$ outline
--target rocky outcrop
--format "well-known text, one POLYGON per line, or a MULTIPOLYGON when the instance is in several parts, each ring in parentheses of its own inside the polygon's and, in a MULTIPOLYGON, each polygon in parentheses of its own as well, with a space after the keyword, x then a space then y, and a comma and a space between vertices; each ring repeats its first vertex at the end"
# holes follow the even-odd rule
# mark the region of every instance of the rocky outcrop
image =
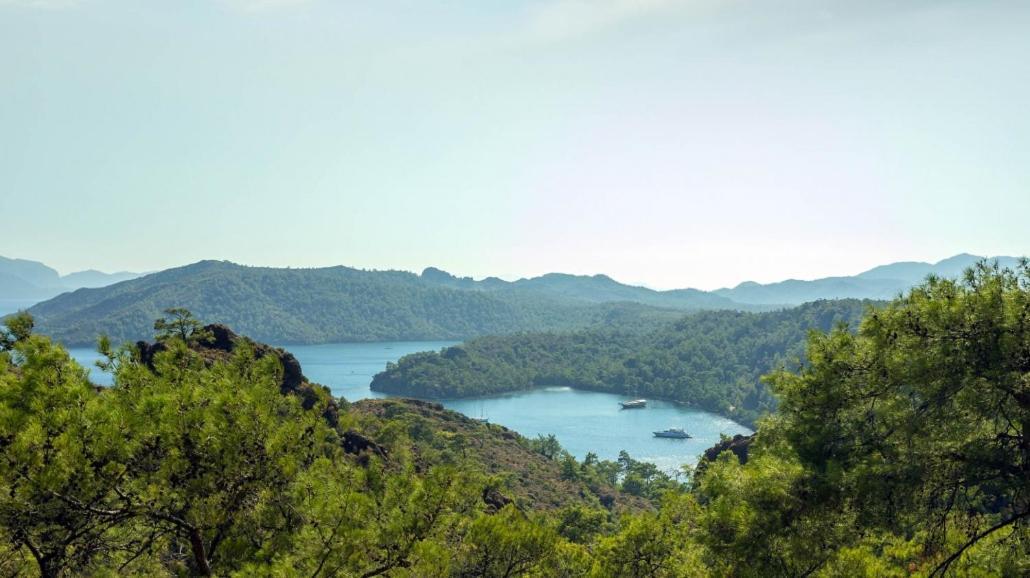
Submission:
POLYGON ((231 352, 234 347, 234 343, 238 336, 230 329, 226 326, 221 324, 213 324, 205 326, 204 330, 210 334, 211 338, 204 344, 206 348, 220 351, 231 352))
POLYGON ((153 363, 156 354, 166 350, 167 346, 161 342, 150 343, 145 341, 138 341, 136 344, 136 348, 141 362, 146 365, 149 369, 154 370, 155 368, 153 363))
POLYGON ((755 434, 746 436, 737 434, 731 438, 725 438, 710 448, 705 451, 696 468, 698 476, 705 471, 707 464, 717 459, 719 455, 726 451, 732 452, 737 458, 741 464, 747 463, 750 447, 754 440, 755 434))
POLYGON ((513 500, 504 495, 496 488, 489 486, 483 489, 482 496, 483 501, 487 506, 488 512, 493 513, 498 511, 508 505, 513 503, 513 500))
POLYGON ((369 456, 374 455, 386 460, 388 454, 387 449, 366 436, 353 430, 348 430, 342 434, 342 447, 346 453, 357 456, 360 465, 367 466, 369 462, 369 456))
MULTIPOLYGON (((261 359, 267 356, 274 356, 282 367, 280 390, 283 394, 297 395, 305 409, 310 409, 316 405, 323 396, 328 396, 330 401, 323 415, 329 424, 336 428, 339 422, 339 409, 337 403, 328 392, 328 388, 309 382, 303 374, 300 362, 286 350, 253 341, 232 331, 229 327, 221 324, 211 324, 204 327, 202 331, 210 335, 208 339, 191 344, 190 347, 210 363, 227 360, 241 343, 246 343, 253 349, 255 358, 261 359)), ((136 345, 140 361, 148 366, 151 370, 155 370, 154 359, 157 354, 167 349, 167 344, 160 342, 151 343, 139 340, 136 345)))
POLYGON ((283 372, 280 388, 284 393, 298 393, 308 381, 303 374, 299 361, 289 352, 283 349, 255 342, 247 338, 238 335, 225 325, 219 324, 212 324, 204 327, 204 331, 209 334, 211 338, 194 346, 198 351, 211 353, 216 352, 232 353, 241 339, 246 340, 254 350, 256 358, 260 359, 269 355, 276 357, 282 366, 283 372))
POLYGON ((387 457, 387 450, 382 446, 371 439, 353 430, 349 430, 343 433, 343 447, 346 452, 352 454, 371 453, 384 458, 387 457))
POLYGON ((723 452, 728 451, 732 452, 741 464, 747 463, 749 455, 750 447, 754 440, 755 434, 746 436, 737 434, 731 438, 724 438, 714 445, 705 451, 699 460, 694 470, 693 483, 695 487, 699 484, 705 473, 709 464, 716 460, 723 452))

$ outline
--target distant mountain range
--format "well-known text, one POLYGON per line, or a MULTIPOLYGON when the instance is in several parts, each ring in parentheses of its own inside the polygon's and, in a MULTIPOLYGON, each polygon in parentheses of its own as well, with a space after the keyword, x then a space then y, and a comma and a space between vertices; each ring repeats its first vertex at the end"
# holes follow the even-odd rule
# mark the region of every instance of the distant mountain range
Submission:
MULTIPOLYGON (((681 316, 686 311, 717 310, 771 310, 823 299, 890 299, 932 274, 953 278, 982 258, 964 253, 937 263, 906 262, 883 265, 853 276, 762 284, 750 282, 711 292, 689 289, 659 291, 620 283, 605 275, 581 276, 556 273, 514 281, 457 277, 432 266, 419 274, 400 271, 372 271, 341 267, 306 269, 249 267, 227 262, 205 261, 136 278, 131 273, 107 274, 91 271, 59 277, 54 270, 36 262, 6 259, 0 262, 0 299, 16 299, 42 287, 55 294, 77 285, 83 287, 30 307, 42 330, 69 345, 91 344, 101 332, 117 340, 137 340, 151 335, 153 320, 167 307, 186 306, 205 321, 226 323, 261 341, 292 343, 418 339, 463 339, 480 335, 530 331, 560 330, 603 324, 634 325, 681 316)), ((1001 266, 1014 267, 1019 260, 1013 257, 995 257, 1001 266)))
MULTIPOLYGON (((764 284, 748 281, 735 286, 709 292, 693 289, 680 289, 660 291, 620 283, 605 275, 579 276, 557 273, 509 282, 493 277, 477 281, 470 278, 458 278, 436 268, 428 268, 421 274, 425 280, 456 288, 544 294, 598 303, 614 301, 629 301, 661 307, 713 310, 726 309, 766 309, 797 305, 823 299, 890 299, 924 280, 929 275, 954 278, 985 257, 968 254, 960 254, 935 263, 913 262, 900 262, 876 267, 853 276, 831 277, 813 280, 793 280, 764 284)), ((1000 266, 1012 268, 1018 264, 1017 257, 999 256, 988 259, 997 261, 1000 266)))
POLYGON ((681 317, 682 310, 622 301, 601 303, 520 290, 469 290, 404 271, 367 271, 343 267, 308 269, 286 269, 243 266, 228 262, 205 261, 164 271, 103 288, 81 289, 33 306, 29 310, 37 319, 39 330, 69 345, 93 344, 100 333, 120 342, 141 339, 152 334, 153 322, 166 307, 186 307, 202 320, 227 324, 258 340, 279 343, 453 339, 510 332, 559 330, 603 324, 616 324, 628 327, 681 317))
MULTIPOLYGON (((744 282, 733 288, 720 289, 712 292, 740 304, 759 305, 795 305, 820 299, 863 298, 870 299, 890 299, 922 281, 929 275, 952 278, 959 277, 967 268, 985 258, 969 254, 960 254, 935 263, 913 262, 900 262, 876 267, 853 276, 824 278, 810 281, 790 280, 767 284, 744 282)), ((1011 268, 1018 264, 1018 258, 1005 256, 991 257, 1001 266, 1011 268)))
POLYGON ((13 259, 0 256, 0 300, 12 300, 37 301, 47 299, 64 292, 85 287, 101 287, 139 277, 140 274, 127 272, 107 273, 94 270, 87 270, 62 276, 55 270, 40 262, 21 259, 13 259))
POLYGON ((522 295, 544 295, 560 299, 570 299, 590 303, 600 303, 621 301, 632 302, 659 307, 694 310, 735 309, 741 305, 728 298, 696 289, 681 289, 665 291, 658 291, 644 287, 622 284, 605 275, 584 276, 559 273, 550 273, 539 277, 520 279, 511 283, 492 276, 479 282, 467 277, 459 278, 439 269, 431 267, 424 270, 420 277, 425 282, 458 289, 494 292, 509 292, 522 295))

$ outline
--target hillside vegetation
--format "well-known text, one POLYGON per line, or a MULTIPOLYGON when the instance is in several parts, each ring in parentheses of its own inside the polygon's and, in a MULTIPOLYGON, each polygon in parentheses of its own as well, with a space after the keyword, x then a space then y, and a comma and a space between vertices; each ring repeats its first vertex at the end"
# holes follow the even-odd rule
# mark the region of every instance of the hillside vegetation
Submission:
POLYGON ((103 366, 114 371, 113 387, 96 388, 63 348, 34 333, 31 316, 11 316, 0 334, 0 517, 0 576, 130 575, 429 576, 441 570, 508 564, 524 555, 522 541, 539 555, 560 541, 561 528, 546 521, 550 515, 568 519, 569 529, 591 536, 614 526, 619 516, 652 510, 658 488, 681 487, 664 474, 635 461, 594 463, 606 474, 568 476, 560 459, 573 459, 550 440, 531 441, 501 426, 480 423, 436 404, 411 400, 368 400, 352 405, 307 380, 295 358, 287 352, 237 335, 222 325, 203 326, 181 308, 157 322, 158 340, 114 349, 102 339, 103 366), (506 537, 516 539, 515 550, 496 562, 478 550, 506 537), (632 494, 620 490, 615 476, 639 471, 647 474, 632 494), (598 527, 583 530, 584 519, 598 527), (471 551, 450 551, 456 544, 471 551))
POLYGON ((595 303, 626 301, 659 307, 694 310, 750 308, 718 295, 695 289, 681 289, 662 291, 620 283, 605 275, 575 275, 560 273, 549 273, 538 277, 521 279, 509 282, 493 277, 478 281, 468 278, 460 278, 438 269, 430 267, 423 271, 421 278, 427 282, 459 289, 523 295, 533 295, 595 303))
POLYGON ((780 402, 777 415, 763 421, 753 439, 724 440, 685 484, 623 454, 616 462, 572 458, 550 436, 528 441, 495 426, 483 426, 424 402, 378 400, 349 406, 303 378, 287 353, 239 338, 216 326, 203 327, 182 310, 157 323, 158 343, 113 349, 102 339, 103 364, 115 372, 113 387, 97 389, 62 348, 34 332, 29 315, 10 317, 0 335, 0 574, 7 576, 222 576, 659 578, 1026 576, 1030 570, 1030 429, 1030 264, 1014 272, 980 267, 961 282, 933 280, 884 307, 869 312, 857 332, 842 327, 809 336, 805 367, 771 373, 769 381, 780 402))
POLYGON ((874 303, 852 300, 815 302, 784 311, 757 313, 722 311, 697 313, 645 332, 630 332, 606 327, 566 333, 526 333, 517 335, 480 337, 438 352, 423 352, 405 356, 375 376, 371 386, 374 391, 428 398, 450 398, 492 394, 549 385, 563 385, 640 397, 657 397, 684 402, 726 415, 752 426, 757 417, 775 407, 774 397, 759 378, 782 363, 795 362, 802 357, 805 340, 811 330, 828 331, 841 322, 853 328, 874 303))
MULTIPOLYGON (((260 340, 279 343, 311 343, 398 340, 460 340, 478 336, 529 331, 559 331, 603 325, 640 327, 654 321, 672 320, 689 311, 769 311, 816 300, 844 298, 892 299, 930 274, 954 277, 979 258, 971 255, 959 255, 937 263, 893 263, 853 276, 768 284, 744 283, 735 288, 709 292, 693 289, 657 290, 620 283, 605 275, 574 275, 554 273, 509 282, 493 277, 480 280, 455 276, 430 266, 419 275, 401 271, 370 271, 343 267, 288 269, 240 266, 229 262, 205 261, 98 288, 68 292, 30 308, 43 331, 67 345, 91 345, 97 334, 106 334, 118 341, 146 339, 151 319, 170 307, 187 307, 204 318, 220 320, 260 340)), ((4 271, 19 272, 41 283, 64 284, 49 295, 81 285, 105 285, 134 275, 84 272, 63 277, 40 263, 0 259, 0 309, 19 307, 33 290, 25 281, 4 271), (4 286, 13 294, 4 298, 4 286)), ((1013 266, 1015 258, 998 257, 1000 264, 1013 266)))
POLYGON ((464 290, 429 281, 410 273, 395 271, 365 271, 342 267, 318 269, 286 269, 246 267, 226 262, 206 261, 99 289, 80 289, 30 308, 43 332, 68 345, 92 344, 101 333, 118 342, 147 338, 152 320, 169 307, 186 307, 202 318, 219 320, 258 340, 279 343, 300 343, 468 338, 472 336, 534 330, 556 330, 610 323, 628 326, 679 317, 679 311, 623 302, 599 303, 532 292, 464 290))

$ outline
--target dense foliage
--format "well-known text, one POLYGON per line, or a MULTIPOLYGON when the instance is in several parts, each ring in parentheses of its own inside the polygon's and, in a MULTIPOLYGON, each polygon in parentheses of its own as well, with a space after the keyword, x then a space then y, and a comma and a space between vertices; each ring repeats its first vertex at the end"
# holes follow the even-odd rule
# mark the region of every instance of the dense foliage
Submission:
POLYGON ((526 441, 492 426, 458 430, 435 420, 426 403, 389 401, 358 411, 344 404, 336 421, 325 418, 333 402, 323 390, 312 405, 281 391, 282 365, 244 340, 226 357, 203 356, 171 331, 149 364, 127 349, 111 353, 106 363, 116 371, 115 386, 98 391, 62 348, 33 333, 30 318, 9 319, 0 348, 0 574, 14 576, 122 575, 583 577, 952 576, 1013 577, 1030 574, 1030 264, 1024 262, 1016 272, 980 267, 961 282, 932 280, 883 308, 870 311, 857 332, 840 327, 810 336, 806 366, 774 372, 768 380, 781 400, 778 413, 762 421, 744 460, 724 451, 687 480, 676 480, 624 455, 616 462, 572 459, 551 436, 526 441), (481 442, 470 434, 507 436, 544 458, 567 481, 622 494, 634 493, 656 505, 616 513, 589 499, 543 512, 505 498, 505 477, 483 471, 473 450, 481 442))
MULTIPOLYGON (((461 439, 448 425, 416 410, 427 407, 399 402, 378 404, 378 414, 338 408, 325 389, 316 389, 315 401, 283 392, 283 368, 275 355, 259 355, 257 346, 240 337, 229 353, 205 348, 205 336, 188 312, 173 310, 156 324, 163 335, 158 347, 112 349, 104 339, 100 348, 109 355, 103 364, 116 374, 111 388, 96 388, 63 348, 32 332, 32 320, 25 314, 10 318, 0 338, 0 575, 51 576, 85 575, 454 576, 507 575, 563 562, 553 551, 561 539, 556 525, 510 501, 508 482, 486 470, 463 450, 498 438, 528 456, 535 456, 528 441, 449 412, 450 420, 476 428, 480 439, 461 439)), ((558 506, 612 523, 612 515, 581 481, 567 480, 569 493, 558 506)), ((535 459, 558 480, 559 464, 539 456, 535 459)), ((600 480, 596 487, 610 495, 619 491, 600 480)), ((641 500, 623 511, 647 507, 641 500)))
POLYGON ((600 274, 591 276, 550 273, 538 277, 521 279, 511 282, 492 277, 479 281, 465 277, 459 278, 431 266, 422 272, 421 279, 438 285, 462 289, 576 300, 595 303, 612 302, 631 302, 659 307, 691 310, 710 309, 733 309, 747 307, 714 293, 693 289, 656 290, 638 286, 625 285, 605 275, 600 274))
POLYGON ((790 481, 788 492, 805 499, 783 510, 791 519, 787 532, 818 531, 825 545, 800 556, 802 564, 819 565, 827 548, 864 548, 854 537, 890 536, 884 546, 909 538, 940 573, 957 562, 963 553, 979 544, 1000 543, 1004 548, 980 558, 984 567, 1020 576, 1030 572, 1030 337, 1030 265, 1024 260, 1016 273, 981 264, 968 272, 963 283, 933 279, 865 319, 858 335, 839 330, 812 338, 807 348, 811 366, 798 373, 778 372, 769 380, 781 398, 782 425, 771 427, 770 437, 782 436, 781 451, 770 451, 766 459, 795 464, 800 473, 790 481), (828 509, 838 516, 832 525, 828 509))
POLYGON ((800 359, 809 330, 827 331, 839 323, 855 325, 872 303, 852 300, 816 302, 792 309, 765 313, 747 313, 728 311, 702 312, 645 332, 602 328, 566 333, 538 333, 483 337, 437 352, 424 352, 406 356, 375 377, 372 384, 373 390, 431 398, 463 397, 531 388, 543 385, 566 385, 580 388, 662 398, 690 403, 752 424, 758 416, 774 407, 774 399, 759 377, 782 363, 800 359))
POLYGON ((535 292, 468 290, 428 281, 410 273, 395 271, 366 271, 340 267, 317 269, 285 269, 246 267, 226 262, 206 261, 102 288, 77 290, 30 308, 42 331, 66 345, 91 345, 99 334, 106 334, 118 342, 148 338, 152 321, 168 308, 187 308, 202 319, 218 320, 261 342, 296 343, 433 339, 446 340, 517 331, 566 329, 601 324, 635 324, 674 319, 680 312, 627 302, 598 303, 535 292))

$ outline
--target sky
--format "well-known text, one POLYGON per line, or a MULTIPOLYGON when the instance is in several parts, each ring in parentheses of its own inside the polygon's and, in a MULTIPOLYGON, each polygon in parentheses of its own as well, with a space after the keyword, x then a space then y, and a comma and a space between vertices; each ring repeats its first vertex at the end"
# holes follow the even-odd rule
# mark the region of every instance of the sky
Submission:
POLYGON ((419 270, 433 265, 463 276, 518 278, 556 271, 609 276, 658 288, 687 287, 710 289, 739 283, 850 274, 895 260, 935 261, 954 254, 1027 255, 1030 242, 1030 1, 639 0, 514 0, 507 2, 376 0, 0 0, 0 255, 41 260, 64 273, 81 269, 150 271, 209 258, 255 265, 310 267, 343 264, 362 268, 419 270))

